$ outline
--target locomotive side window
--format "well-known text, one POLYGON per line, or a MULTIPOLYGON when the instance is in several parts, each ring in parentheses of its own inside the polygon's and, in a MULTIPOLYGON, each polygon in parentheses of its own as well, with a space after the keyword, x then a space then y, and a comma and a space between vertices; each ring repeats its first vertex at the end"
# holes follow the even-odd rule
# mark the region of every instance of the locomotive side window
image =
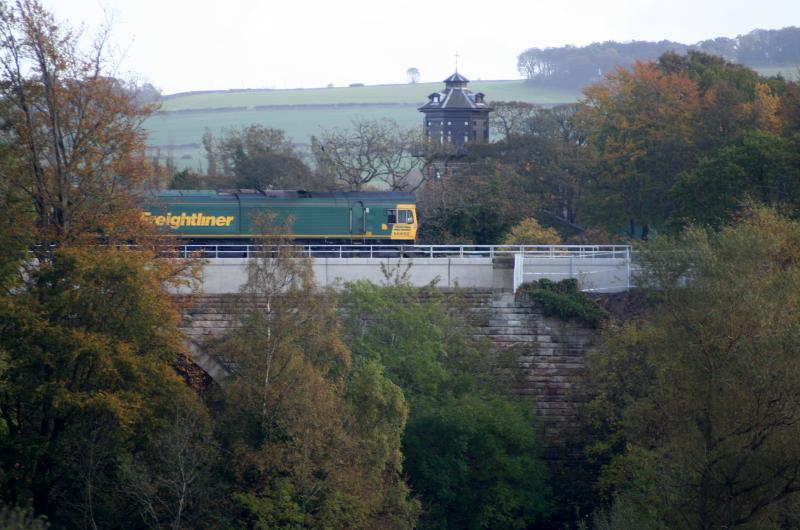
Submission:
POLYGON ((413 218, 413 214, 411 210, 397 210, 391 209, 387 211, 387 223, 394 224, 413 224, 414 220, 413 218))

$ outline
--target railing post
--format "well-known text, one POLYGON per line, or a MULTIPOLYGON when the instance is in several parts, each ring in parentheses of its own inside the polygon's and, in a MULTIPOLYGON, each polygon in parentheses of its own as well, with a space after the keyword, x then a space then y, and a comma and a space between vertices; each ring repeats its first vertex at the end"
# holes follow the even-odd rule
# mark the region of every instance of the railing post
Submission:
POLYGON ((515 295, 519 287, 523 283, 524 277, 524 254, 516 253, 514 256, 513 285, 512 288, 515 295))
POLYGON ((625 251, 626 266, 627 270, 626 287, 626 292, 630 291, 631 279, 631 256, 630 247, 627 247, 625 251))

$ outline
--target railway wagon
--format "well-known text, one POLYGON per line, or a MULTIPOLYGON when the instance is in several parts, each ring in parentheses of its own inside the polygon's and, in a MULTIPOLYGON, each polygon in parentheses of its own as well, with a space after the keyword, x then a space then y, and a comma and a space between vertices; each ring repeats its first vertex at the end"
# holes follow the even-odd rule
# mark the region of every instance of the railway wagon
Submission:
POLYGON ((169 190, 156 193, 145 206, 143 216, 175 237, 198 242, 231 241, 248 241, 260 236, 265 218, 274 226, 288 226, 289 230, 276 236, 299 243, 312 244, 396 243, 413 244, 417 231, 417 217, 414 196, 408 193, 392 192, 329 192, 230 190, 169 190))

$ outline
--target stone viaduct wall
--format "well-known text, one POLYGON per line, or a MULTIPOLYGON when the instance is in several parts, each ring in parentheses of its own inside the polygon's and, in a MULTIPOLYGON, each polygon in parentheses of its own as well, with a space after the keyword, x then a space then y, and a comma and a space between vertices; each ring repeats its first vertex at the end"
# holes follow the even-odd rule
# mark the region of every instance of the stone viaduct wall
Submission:
MULTIPOLYGON (((540 308, 526 302, 516 300, 512 292, 487 289, 458 290, 458 296, 462 303, 466 302, 470 312, 469 316, 478 334, 505 348, 513 348, 519 371, 513 390, 517 393, 532 396, 536 413, 542 418, 547 444, 555 444, 572 426, 583 398, 582 389, 585 373, 585 355, 596 342, 596 331, 577 322, 545 317, 540 308)), ((183 300, 183 330, 190 339, 193 359, 215 379, 225 378, 224 367, 203 353, 203 342, 237 325, 239 318, 235 295, 205 295, 183 300)))

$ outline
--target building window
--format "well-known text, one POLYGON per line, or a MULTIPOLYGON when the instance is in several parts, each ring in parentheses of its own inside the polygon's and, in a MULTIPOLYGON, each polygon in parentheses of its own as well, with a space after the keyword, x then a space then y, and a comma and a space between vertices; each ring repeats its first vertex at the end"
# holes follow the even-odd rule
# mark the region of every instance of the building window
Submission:
POLYGON ((465 125, 469 125, 469 122, 467 121, 465 121, 465 125))
POLYGON ((464 138, 464 142, 467 143, 469 140, 469 136, 465 134, 464 138))

